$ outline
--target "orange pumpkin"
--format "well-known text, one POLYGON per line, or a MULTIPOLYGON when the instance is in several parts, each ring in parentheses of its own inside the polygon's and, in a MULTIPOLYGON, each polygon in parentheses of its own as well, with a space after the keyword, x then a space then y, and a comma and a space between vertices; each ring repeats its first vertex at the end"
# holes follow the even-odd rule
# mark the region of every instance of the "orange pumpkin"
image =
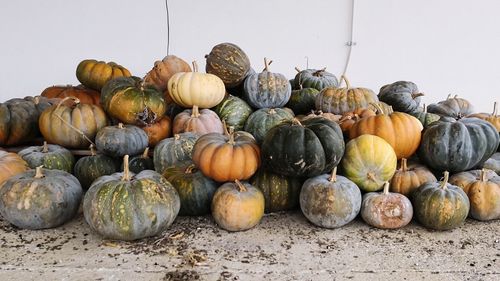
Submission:
POLYGON ((497 102, 494 102, 494 107, 493 112, 492 114, 484 113, 480 113, 472 114, 466 117, 474 117, 479 118, 485 120, 489 122, 496 128, 499 133, 500 131, 500 115, 498 115, 498 111, 497 102))
MULTIPOLYGON (((174 55, 168 55, 160 61, 156 61, 153 68, 146 75, 144 79, 146 84, 155 86, 159 90, 163 92, 167 90, 168 80, 175 74, 181 72, 192 72, 191 68, 189 64, 180 58, 174 55)), ((166 91, 166 97, 169 96, 166 91)))
POLYGON ((41 96, 49 98, 58 98, 62 99, 68 97, 74 97, 79 99, 80 103, 85 104, 92 104, 100 106, 100 92, 90 89, 86 88, 82 85, 75 86, 69 85, 64 86, 52 86, 45 89, 41 94, 41 96))
POLYGON ((15 153, 11 153, 4 151, 0 150, 0 186, 9 178, 20 173, 23 173, 29 169, 28 165, 25 160, 15 153))
POLYGON ((109 62, 99 61, 92 59, 87 59, 82 61, 81 61, 77 67, 76 72, 77 79, 85 86, 95 90, 100 91, 105 83, 114 78, 121 77, 128 77, 132 74, 124 67, 113 62, 109 62))
POLYGON ((221 121, 217 114, 213 111, 208 109, 203 109, 200 111, 197 106, 193 106, 192 110, 187 109, 180 113, 174 118, 173 127, 173 133, 177 134, 185 132, 192 132, 197 133, 201 135, 214 132, 216 133, 223 134, 224 132, 223 126, 221 121))
POLYGON ((369 108, 361 108, 354 110, 354 111, 343 114, 339 121, 337 122, 340 126, 344 134, 348 133, 350 129, 355 123, 363 118, 374 116, 376 115, 375 111, 369 108))
POLYGON ((145 131, 148 136, 148 146, 152 147, 156 146, 156 144, 162 140, 171 136, 171 128, 172 124, 171 120, 168 116, 164 116, 156 122, 152 124, 149 124, 141 128, 145 131))
POLYGON ((399 193, 404 195, 408 197, 412 192, 425 183, 432 182, 436 182, 437 180, 433 173, 426 167, 422 165, 418 164, 411 164, 408 166, 406 158, 401 158, 401 164, 400 169, 396 170, 396 171, 391 180, 390 188, 391 192, 399 193))

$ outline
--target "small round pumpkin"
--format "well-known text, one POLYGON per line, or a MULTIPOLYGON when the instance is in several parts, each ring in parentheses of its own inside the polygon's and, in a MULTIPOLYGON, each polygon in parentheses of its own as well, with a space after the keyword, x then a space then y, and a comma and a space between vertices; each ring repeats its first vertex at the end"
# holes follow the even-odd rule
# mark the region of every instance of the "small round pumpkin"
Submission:
POLYGON ((218 115, 221 120, 225 122, 227 126, 232 126, 236 131, 243 130, 246 121, 250 115, 253 111, 252 109, 245 101, 238 97, 231 95, 227 95, 217 106, 212 109, 218 115))
POLYGON ((173 166, 177 166, 187 161, 191 161, 192 157, 191 157, 193 148, 196 142, 200 135, 190 132, 185 132, 187 133, 175 134, 173 137, 162 140, 154 149, 153 159, 155 170, 159 173, 163 174, 166 168, 173 166))
POLYGON ((416 84, 412 82, 408 81, 398 81, 391 84, 385 85, 380 89, 378 96, 379 100, 386 103, 391 106, 394 110, 399 112, 410 113, 415 111, 418 109, 420 102, 420 97, 424 95, 423 93, 420 93, 416 84))
POLYGON ((482 167, 493 171, 497 173, 498 174, 500 174, 500 153, 496 152, 498 153, 493 154, 483 165, 482 167))
POLYGON ((302 184, 298 178, 294 177, 289 177, 276 174, 266 171, 263 169, 259 169, 255 175, 251 178, 250 183, 257 188, 260 189, 264 196, 265 200, 265 212, 268 213, 289 210, 296 208, 299 203, 299 196, 302 184))
POLYGON ((315 102, 316 98, 319 93, 318 89, 312 88, 300 88, 296 90, 292 90, 290 99, 286 105, 286 107, 290 108, 295 114, 307 114, 315 109, 315 102))
POLYGON ((261 191, 248 183, 236 181, 234 182, 229 182, 224 184, 218 188, 214 195, 211 206, 213 218, 220 227, 228 231, 241 231, 250 229, 256 226, 260 221, 263 216, 265 207, 264 197, 261 191))
POLYGON ((453 98, 450 94, 446 100, 438 102, 437 104, 431 104, 427 107, 427 111, 431 113, 437 114, 441 116, 451 117, 458 120, 469 115, 473 113, 474 111, 473 107, 470 102, 462 98, 458 98, 456 94, 453 98))
POLYGON ((89 88, 93 89, 97 91, 101 91, 102 87, 110 80, 119 77, 127 77, 131 76, 130 72, 124 67, 113 62, 109 62, 99 61, 92 59, 87 59, 80 62, 77 67, 76 72, 77 79, 85 86, 89 88))
POLYGON ((325 68, 319 70, 315 69, 311 69, 301 70, 296 67, 295 69, 298 71, 293 81, 293 87, 296 89, 309 88, 313 88, 319 91, 323 90, 324 88, 331 87, 338 87, 339 83, 337 77, 331 73, 327 72, 325 68))
POLYGON ((390 189, 391 192, 399 193, 404 195, 410 197, 411 193, 423 184, 438 181, 434 175, 426 166, 418 164, 414 164, 408 165, 406 158, 401 158, 401 164, 400 169, 396 170, 391 180, 390 189))
POLYGON ((294 114, 289 109, 285 108, 263 108, 254 112, 250 115, 246 121, 244 130, 248 132, 253 135, 258 143, 262 143, 263 140, 269 130, 276 125, 284 121, 289 121, 294 118, 294 114))
POLYGON ((231 43, 220 43, 212 48, 211 52, 205 56, 206 60, 206 72, 218 76, 224 83, 226 87, 230 88, 239 85, 245 78, 250 70, 250 61, 248 57, 242 49, 236 45, 231 43))
POLYGON ((107 155, 115 157, 122 157, 125 155, 136 155, 144 151, 148 144, 148 137, 145 131, 136 126, 130 125, 124 125, 120 123, 116 126, 109 126, 105 127, 98 132, 95 139, 95 142, 97 150, 107 155))
POLYGON ((193 132, 202 135, 209 133, 217 133, 221 134, 224 133, 223 125, 220 119, 217 114, 213 111, 209 109, 205 109, 199 110, 198 106, 194 105, 192 109, 187 109, 180 113, 174 118, 173 125, 173 133, 177 134, 185 132, 193 132))
POLYGON ((34 169, 37 167, 42 166, 47 169, 53 169, 62 170, 71 173, 75 162, 75 159, 73 155, 70 151, 63 147, 58 145, 47 144, 47 141, 41 146, 32 146, 24 149, 17 153, 28 163, 30 168, 34 169))
POLYGON ((0 150, 0 186, 9 178, 20 173, 27 171, 29 167, 25 160, 21 158, 18 154, 4 151, 0 150))
POLYGON ((90 146, 91 155, 82 157, 75 163, 74 169, 73 173, 80 183, 83 189, 87 190, 94 181, 98 178, 105 175, 110 175, 114 173, 118 172, 119 168, 116 160, 110 157, 103 154, 97 154, 93 145, 90 146))
MULTIPOLYGON (((129 158, 129 170, 132 172, 137 174, 144 170, 155 170, 154 168, 154 164, 153 160, 149 155, 149 147, 146 147, 143 153, 129 158)), ((123 168, 124 162, 123 164, 122 162, 122 170, 123 168)))
POLYGON ((491 114, 485 113, 480 113, 472 114, 466 117, 474 117, 482 119, 489 122, 496 128, 499 133, 500 131, 500 116, 498 113, 498 106, 497 102, 494 102, 494 108, 492 113, 491 114))
POLYGON ((98 91, 86 88, 82 85, 75 86, 69 85, 64 86, 52 86, 45 89, 41 94, 42 97, 53 98, 58 98, 63 99, 67 97, 74 97, 78 99, 81 103, 86 104, 91 104, 95 105, 100 106, 100 92, 98 91))
POLYGON ((191 68, 189 64, 180 58, 174 55, 168 55, 160 61, 155 61, 153 68, 148 72, 144 78, 146 84, 155 86, 159 91, 164 92, 167 88, 168 82, 171 77, 175 74, 181 72, 191 72, 191 68))
POLYGON ((153 147, 157 145, 160 141, 166 138, 170 137, 172 129, 172 122, 169 116, 164 116, 158 120, 154 123, 145 125, 145 126, 141 128, 145 131, 148 136, 148 146, 153 147))

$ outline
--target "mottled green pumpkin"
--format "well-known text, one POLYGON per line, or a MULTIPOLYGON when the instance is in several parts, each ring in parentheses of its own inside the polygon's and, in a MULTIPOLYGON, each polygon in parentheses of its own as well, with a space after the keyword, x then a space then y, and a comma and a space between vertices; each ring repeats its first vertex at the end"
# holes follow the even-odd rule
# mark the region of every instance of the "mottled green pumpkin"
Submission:
POLYGON ((427 107, 427 111, 441 116, 451 117, 455 119, 460 119, 473 113, 474 111, 472 104, 468 101, 464 99, 460 98, 459 99, 456 95, 452 98, 450 94, 447 99, 443 101, 441 101, 436 104, 431 104, 427 107))
POLYGON ((315 69, 308 69, 300 71, 297 67, 296 69, 298 72, 295 77, 293 81, 293 85, 294 89, 309 88, 313 88, 319 91, 325 88, 330 87, 339 87, 339 82, 336 76, 331 73, 327 72, 325 68, 319 70, 315 69))
MULTIPOLYGON (((129 170, 134 173, 138 173, 144 170, 154 170, 154 164, 153 160, 149 155, 149 147, 147 147, 142 154, 133 156, 134 157, 130 157, 129 162, 129 170)), ((123 162, 121 168, 123 169, 123 162)))
POLYGON ((234 87, 240 84, 245 78, 250 70, 250 61, 248 57, 242 49, 236 45, 231 43, 220 43, 212 48, 211 52, 205 56, 206 60, 206 72, 218 76, 224 83, 226 87, 234 87))
POLYGON ((78 64, 76 71, 76 76, 79 81, 85 86, 94 90, 101 91, 102 87, 110 80, 114 78, 121 77, 127 77, 131 76, 130 72, 124 67, 120 65, 113 62, 109 62, 99 61, 92 59, 85 59, 78 64))
POLYGON ((441 117, 441 116, 436 114, 427 112, 426 106, 424 105, 421 111, 419 107, 416 111, 415 111, 408 113, 418 119, 422 124, 424 128, 426 128, 431 124, 434 122, 438 121, 441 117))
POLYGON ((500 153, 496 152, 498 153, 493 154, 483 165, 482 167, 488 169, 489 169, 497 173, 498 174, 500 174, 500 153))
POLYGON ((250 115, 246 121, 244 130, 252 134, 258 143, 262 143, 265 136, 270 129, 281 122, 293 120, 294 116, 293 112, 287 108, 263 108, 254 112, 250 115))
POLYGON ((266 171, 263 169, 259 169, 257 173, 251 178, 250 183, 257 188, 260 189, 264 196, 265 200, 265 212, 268 213, 290 210, 296 208, 299 202, 299 196, 302 184, 299 178, 293 177, 289 177, 276 174, 266 171))
POLYGON ((95 139, 96 148, 100 152, 113 157, 122 157, 125 155, 136 155, 144 151, 148 144, 148 136, 145 131, 138 127, 133 125, 124 125, 120 123, 116 126, 109 126, 105 127, 98 132, 95 139))
POLYGON ((65 148, 58 145, 47 144, 45 141, 43 146, 32 146, 21 150, 18 154, 27 162, 29 167, 33 169, 39 166, 42 166, 47 169, 53 169, 62 170, 71 173, 73 169, 75 163, 75 159, 73 155, 70 151, 65 148))
POLYGON ((173 137, 165 139, 158 143, 154 150, 153 159, 155 169, 158 173, 163 174, 168 167, 177 166, 182 163, 188 162, 192 162, 192 151, 195 144, 199 137, 199 135, 191 132, 185 132, 187 133, 175 134, 173 137))
POLYGON ((286 107, 290 108, 296 115, 309 113, 315 109, 315 102, 316 98, 319 93, 318 89, 312 88, 301 88, 292 91, 290 99, 286 105, 286 107))
POLYGON ((88 189, 92 183, 94 181, 98 178, 105 175, 110 175, 114 173, 118 172, 118 164, 116 160, 110 157, 103 154, 97 154, 93 146, 92 145, 91 149, 91 155, 82 157, 75 164, 73 173, 79 181, 84 189, 88 189))
POLYGON ((418 109, 420 102, 420 97, 424 95, 423 93, 420 93, 416 84, 412 82, 408 81, 398 81, 391 84, 385 85, 380 89, 378 96, 379 100, 386 103, 392 107, 394 111, 409 113, 416 111, 418 109))
POLYGON ((243 130, 245 123, 247 119, 253 111, 251 107, 242 99, 232 95, 228 95, 212 110, 218 115, 221 120, 225 122, 227 126, 232 126, 236 131, 243 130))

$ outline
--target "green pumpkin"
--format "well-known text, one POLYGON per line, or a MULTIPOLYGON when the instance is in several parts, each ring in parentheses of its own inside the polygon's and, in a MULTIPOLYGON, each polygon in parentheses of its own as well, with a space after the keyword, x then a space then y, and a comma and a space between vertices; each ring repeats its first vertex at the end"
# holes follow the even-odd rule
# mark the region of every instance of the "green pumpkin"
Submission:
MULTIPOLYGON (((153 160, 149 155, 149 147, 147 147, 142 154, 131 157, 129 161, 129 170, 134 173, 138 173, 144 170, 154 170, 154 164, 153 160)), ((123 162, 121 167, 123 170, 123 165, 124 163, 123 162)))
POLYGON ((325 88, 330 87, 339 87, 339 82, 336 76, 326 71, 326 67, 320 70, 312 69, 307 69, 301 71, 297 68, 295 69, 299 71, 296 75, 293 81, 293 85, 294 89, 313 88, 319 91, 325 88))
POLYGON ((120 122, 117 126, 107 126, 97 132, 95 140, 97 150, 107 155, 114 157, 122 157, 125 155, 136 155, 144 151, 148 144, 148 136, 144 130, 136 126, 130 125, 124 125, 120 122))
POLYGON ((91 229, 107 239, 122 240, 134 240, 157 235, 168 228, 173 223, 180 209, 180 200, 177 191, 164 177, 154 171, 146 170, 136 174, 129 172, 128 167, 128 154, 124 158, 124 172, 98 178, 91 186, 85 195, 83 203, 84 216, 91 229))
POLYGON ((190 132, 185 132, 187 133, 175 134, 173 137, 165 139, 159 142, 155 147, 154 152, 153 159, 155 170, 159 173, 163 174, 165 170, 169 167, 178 165, 184 162, 190 162, 192 159, 191 155, 194 145, 198 139, 200 135, 190 132))
POLYGON ((75 159, 72 153, 64 147, 57 145, 48 144, 44 142, 43 146, 32 146, 21 150, 18 154, 27 162, 29 167, 33 169, 39 166, 42 166, 47 169, 53 169, 62 170, 70 173, 73 171, 73 167, 75 163, 75 159))
POLYGON ((34 229, 43 229, 57 227, 67 222, 73 218, 78 210, 83 192, 79 182, 75 177, 65 171, 44 169, 40 166, 34 170, 30 170, 14 176, 5 181, 0 190, 0 213, 3 218, 19 228, 34 229))
POLYGON ((459 226, 464 222, 468 215, 470 207, 470 202, 465 192, 457 186, 448 183, 449 172, 444 172, 444 181, 438 182, 432 182, 424 184, 417 189, 413 194, 412 200, 414 211, 414 215, 421 224, 428 228, 439 230, 447 230, 455 228, 459 226))
POLYGON ((309 113, 315 109, 315 102, 316 98, 319 93, 318 89, 312 88, 300 88, 300 89, 292 91, 290 99, 286 105, 286 107, 290 108, 296 115, 309 113))
POLYGON ((258 143, 262 143, 265 136, 270 129, 281 122, 293 120, 294 116, 293 112, 287 108, 262 108, 252 113, 248 118, 246 122, 244 130, 252 134, 258 143))
POLYGON ((422 124, 424 128, 426 128, 431 124, 437 121, 441 118, 441 116, 436 114, 427 112, 425 105, 421 111, 419 107, 416 111, 415 111, 408 113, 418 119, 422 124))
POLYGON ((497 173, 498 174, 500 174, 500 153, 496 152, 498 153, 493 154, 483 165, 482 167, 488 169, 489 169, 497 173))
POLYGON ((244 51, 236 45, 231 43, 222 43, 213 47, 210 53, 205 56, 206 60, 206 72, 217 76, 224 82, 225 86, 230 88, 239 85, 245 78, 250 70, 250 60, 244 51))
POLYGON ((294 209, 298 206, 299 200, 299 196, 302 184, 298 178, 294 177, 289 177, 276 174, 261 169, 250 179, 250 184, 261 190, 265 199, 265 212, 267 213, 283 211, 294 209))
POLYGON ((385 85, 380 89, 378 96, 379 101, 384 102, 391 106, 394 111, 409 113, 416 111, 418 109, 420 102, 420 97, 425 94, 420 93, 416 84, 412 82, 408 81, 398 81, 391 84, 385 85))
POLYGON ((91 155, 80 158, 76 163, 74 167, 74 174, 81 184, 84 189, 88 189, 94 180, 102 176, 106 175, 110 175, 114 173, 118 172, 118 165, 116 160, 108 156, 101 154, 96 154, 95 150, 93 146, 91 146, 91 155))
POLYGON ((210 208, 214 194, 218 187, 218 184, 210 178, 206 177, 197 169, 196 170, 194 163, 187 166, 173 167, 166 168, 163 175, 176 189, 180 197, 181 205, 179 215, 186 216, 198 216, 205 215, 210 213, 210 208))
POLYGON ((459 99, 456 95, 452 98, 450 94, 447 99, 443 101, 441 101, 436 104, 431 104, 427 107, 427 111, 438 115, 447 117, 451 117, 455 119, 460 119, 473 113, 474 113, 474 109, 470 102, 464 99, 460 98, 459 99))
POLYGON ((221 120, 225 122, 227 126, 232 126, 236 131, 243 130, 245 122, 250 115, 253 111, 251 107, 242 99, 232 95, 227 95, 217 106, 212 109, 219 116, 221 120))
POLYGON ((329 171, 339 163, 344 153, 345 145, 342 132, 338 124, 321 117, 313 117, 299 122, 296 118, 292 121, 286 121, 273 127, 266 135, 262 144, 262 162, 266 170, 286 176, 303 176, 312 177, 329 171))

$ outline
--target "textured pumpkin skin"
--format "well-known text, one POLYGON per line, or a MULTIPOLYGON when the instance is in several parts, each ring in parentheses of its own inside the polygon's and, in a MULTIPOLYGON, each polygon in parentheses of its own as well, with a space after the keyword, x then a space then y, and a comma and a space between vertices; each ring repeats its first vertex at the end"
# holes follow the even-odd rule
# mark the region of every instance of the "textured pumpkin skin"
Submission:
POLYGON ((73 218, 78 210, 82 196, 82 189, 77 179, 67 172, 56 170, 40 169, 43 177, 39 178, 35 177, 35 170, 28 170, 9 179, 3 184, 0 190, 0 214, 8 221, 19 228, 32 229, 43 229, 56 227, 61 225, 73 218))
POLYGON ((212 201, 214 194, 218 187, 217 183, 209 178, 204 176, 199 170, 195 169, 193 165, 190 166, 170 167, 164 171, 163 175, 176 189, 179 195, 181 204, 179 215, 184 216, 199 216, 209 214, 212 201))
POLYGON ((493 154, 483 165, 482 167, 488 169, 489 169, 497 173, 498 174, 500 174, 500 153, 496 152, 498 153, 493 154))
POLYGON ((300 89, 291 91, 291 96, 286 106, 292 110, 296 114, 306 114, 310 112, 315 109, 315 102, 316 98, 319 93, 318 89, 312 88, 304 88, 300 89))
POLYGON ((97 155, 85 156, 79 159, 75 164, 73 173, 80 183, 83 189, 87 190, 96 179, 102 176, 109 175, 118 172, 119 168, 116 160, 108 156, 101 154, 95 154, 97 155))
POLYGON ((299 196, 302 184, 298 178, 283 176, 266 171, 260 168, 259 171, 254 175, 250 181, 251 184, 257 188, 263 193, 265 200, 265 213, 269 213, 295 209, 299 203, 299 196))
POLYGON ((135 175, 132 172, 130 180, 123 179, 123 173, 116 173, 112 175, 101 177, 94 182, 85 195, 83 203, 84 216, 91 229, 106 238, 118 240, 134 240, 157 235, 169 227, 175 219, 180 209, 180 200, 176 190, 166 179, 154 171, 147 170, 135 175))
POLYGON ((236 45, 231 43, 222 43, 213 47, 210 53, 206 57, 206 72, 218 76, 224 83, 226 87, 234 87, 240 84, 245 78, 250 70, 250 61, 248 57, 242 49, 236 45))
POLYGON ((438 102, 437 104, 431 104, 427 107, 427 111, 431 113, 437 114, 441 116, 451 117, 455 119, 460 119, 464 117, 473 113, 474 111, 473 107, 467 100, 456 97, 448 97, 446 100, 438 102))
POLYGON ((187 132, 188 133, 177 134, 172 137, 163 140, 155 147, 154 151, 153 160, 155 169, 158 173, 163 174, 166 168, 179 165, 179 164, 187 161, 191 161, 192 157, 191 157, 193 148, 199 136, 198 134, 187 132))
MULTIPOLYGON (((142 154, 131 157, 130 156, 129 163, 129 170, 132 172, 137 174, 144 170, 155 170, 154 167, 154 163, 153 159, 149 157, 149 148, 146 148, 142 154)), ((123 162, 121 168, 123 169, 123 162)))
POLYGON ((195 68, 195 72, 184 72, 176 73, 168 82, 168 91, 170 96, 175 103, 186 108, 190 108, 196 105, 200 108, 212 108, 222 101, 226 93, 223 81, 218 77, 212 74, 206 73, 198 73, 195 68))
POLYGON ((20 156, 28 163, 29 167, 33 169, 39 166, 42 166, 47 169, 53 169, 62 170, 70 173, 72 172, 75 161, 74 157, 70 151, 58 145, 54 145, 48 144, 46 151, 44 146, 32 146, 22 150, 17 154, 20 156))
POLYGON ((435 122, 426 129, 423 135, 421 145, 419 151, 419 157, 428 167, 440 171, 449 171, 453 173, 469 170, 484 163, 496 150, 500 141, 499 135, 493 125, 483 120, 475 118, 466 118, 456 121, 451 118, 441 118, 440 121, 435 122))
POLYGON ((103 87, 109 80, 119 77, 127 77, 131 76, 130 72, 124 67, 113 62, 109 62, 99 61, 91 59, 88 59, 81 61, 77 67, 76 72, 77 79, 85 86, 89 88, 100 92, 103 87))
POLYGON ((219 117, 214 111, 207 109, 198 110, 196 106, 192 109, 187 109, 180 113, 174 118, 173 127, 173 133, 176 134, 187 132, 193 132, 202 135, 213 132, 222 134, 224 131, 223 125, 219 117))
POLYGON ((258 108, 276 108, 283 107, 289 101, 291 94, 291 86, 289 81, 283 74, 271 72, 267 70, 267 61, 266 64, 266 68, 263 72, 250 75, 245 79, 244 86, 244 98, 251 107, 258 108))
POLYGON ((295 89, 306 88, 313 88, 320 91, 325 88, 330 87, 339 87, 339 82, 336 76, 328 72, 323 69, 319 70, 313 69, 307 69, 301 71, 297 73, 293 81, 293 86, 295 89))
POLYGON ((353 220, 358 214, 360 210, 362 197, 359 188, 350 180, 342 176, 336 176, 336 181, 330 181, 331 176, 327 174, 323 174, 306 180, 302 187, 300 194, 300 206, 304 215, 309 221, 318 226, 328 228, 336 228, 347 224, 353 220))
POLYGON ((428 168, 423 165, 417 164, 413 164, 407 165, 405 158, 401 159, 402 164, 400 169, 396 170, 391 180, 390 189, 391 192, 399 193, 405 195, 406 197, 410 197, 412 193, 422 185, 429 182, 433 182, 438 181, 434 175, 428 168))
POLYGON ((144 125, 153 123, 165 114, 167 107, 163 94, 154 87, 145 85, 143 81, 136 77, 120 77, 109 81, 103 88, 101 92, 101 103, 106 112, 112 117, 117 119, 126 124, 144 125))
POLYGON ((322 117, 315 117, 302 121, 302 125, 296 121, 284 122, 270 129, 266 135, 262 144, 262 157, 265 169, 286 176, 303 176, 312 177, 326 172, 332 169, 340 162, 345 149, 345 145, 340 127, 335 123, 322 117))
POLYGON ((260 221, 264 213, 265 206, 263 193, 260 190, 245 182, 240 183, 246 188, 240 192, 238 185, 232 182, 228 182, 218 188, 214 195, 211 207, 212 211, 212 215, 217 224, 222 228, 228 231, 241 231, 250 229, 257 225, 260 221))
POLYGON ((498 111, 497 102, 495 102, 494 105, 493 113, 489 114, 490 113, 480 113, 472 114, 466 117, 474 117, 479 118, 491 123, 497 130, 500 134, 500 115, 498 115, 498 111))
POLYGON ((399 112, 410 113, 415 111, 418 109, 420 102, 420 98, 423 94, 420 93, 416 84, 412 82, 408 81, 398 81, 391 84, 386 85, 381 88, 378 95, 379 100, 386 103, 391 106, 394 110, 399 112))
POLYGON ((281 122, 293 120, 294 116, 293 112, 286 108, 263 108, 254 112, 250 115, 246 121, 244 129, 247 133, 248 132, 253 135, 258 143, 262 143, 263 140, 269 130, 276 125, 280 124, 281 122))
POLYGON ((353 139, 347 143, 344 156, 341 163, 345 176, 351 180, 362 190, 368 192, 382 190, 384 182, 390 180, 394 174, 396 169, 397 161, 396 155, 392 147, 383 139, 377 136, 366 134, 353 139))
POLYGON ((153 147, 157 145, 160 141, 166 138, 170 137, 172 129, 172 122, 169 116, 164 116, 156 122, 151 124, 148 124, 142 128, 146 133, 148 136, 148 146, 153 147))
POLYGON ((218 115, 220 119, 226 123, 226 126, 232 126, 236 131, 243 130, 246 121, 250 115, 253 111, 251 107, 242 99, 232 95, 228 95, 212 110, 218 115))
POLYGON ((95 142, 97 150, 107 155, 115 157, 121 157, 125 155, 136 155, 144 151, 148 144, 148 136, 142 129, 136 126, 119 124, 118 126, 109 126, 105 127, 98 132, 95 139, 95 142))
POLYGON ((108 125, 109 121, 105 113, 101 107, 91 104, 84 104, 77 100, 72 100, 71 104, 63 103, 51 106, 42 112, 39 119, 39 128, 45 140, 51 143, 57 144, 69 148, 87 148, 90 144, 88 140, 93 141, 98 131, 108 125))
POLYGON ((20 173, 22 173, 28 170, 28 165, 19 155, 15 153, 11 153, 0 150, 0 188, 2 184, 9 178, 20 173))
POLYGON ((100 106, 100 93, 101 92, 86 88, 82 85, 75 86, 69 85, 64 86, 52 86, 45 89, 41 94, 42 97, 53 98, 58 98, 62 99, 68 97, 74 97, 79 99, 82 104, 91 104, 95 105, 100 106))
POLYGON ((167 88, 168 82, 171 77, 175 74, 181 72, 192 72, 191 68, 189 64, 180 58, 174 55, 168 55, 160 61, 155 61, 153 68, 146 75, 144 79, 146 84, 155 86, 159 91, 164 92, 167 88))

